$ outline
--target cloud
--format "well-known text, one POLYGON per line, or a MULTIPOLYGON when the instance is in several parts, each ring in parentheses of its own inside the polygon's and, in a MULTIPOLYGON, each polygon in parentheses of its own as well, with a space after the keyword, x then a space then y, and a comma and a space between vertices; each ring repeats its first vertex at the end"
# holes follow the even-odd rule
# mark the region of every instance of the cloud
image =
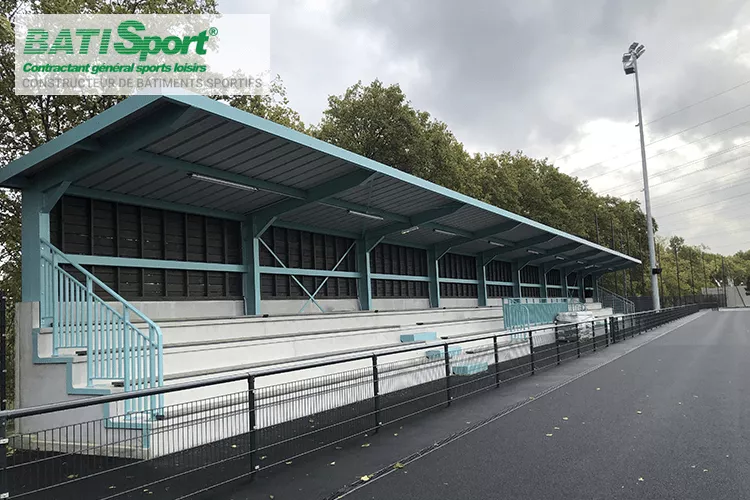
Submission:
MULTIPOLYGON (((742 153, 736 150, 701 162, 701 158, 728 148, 750 134, 750 108, 730 113, 749 102, 750 84, 664 118, 659 118, 750 79, 750 9, 743 1, 663 0, 490 1, 414 0, 265 0, 259 1, 221 0, 221 12, 269 12, 272 20, 272 67, 287 83, 291 102, 307 122, 317 123, 330 94, 339 94, 358 80, 368 82, 377 77, 388 83, 400 83, 415 106, 443 119, 471 151, 523 150, 533 156, 554 158, 577 152, 555 162, 563 171, 589 179, 595 189, 638 199, 641 171, 632 77, 622 74, 621 54, 634 39, 646 44, 647 50, 640 62, 646 141, 650 143, 725 113, 731 114, 647 147, 655 207, 660 204, 664 213, 726 197, 721 190, 668 206, 669 202, 685 198, 679 193, 697 185, 730 187, 737 179, 727 175, 744 162, 719 163, 742 153), (673 177, 713 165, 714 170, 670 181, 673 177), (661 173, 695 160, 699 161, 667 173, 661 173)), ((750 235, 735 232, 740 216, 730 208, 712 218, 690 214, 691 230, 683 233, 690 244, 703 242, 727 252, 750 247, 750 235), (733 232, 725 237, 701 237, 700 232, 713 235, 719 226, 733 232)), ((659 223, 664 235, 686 223, 678 217, 667 217, 659 223)))

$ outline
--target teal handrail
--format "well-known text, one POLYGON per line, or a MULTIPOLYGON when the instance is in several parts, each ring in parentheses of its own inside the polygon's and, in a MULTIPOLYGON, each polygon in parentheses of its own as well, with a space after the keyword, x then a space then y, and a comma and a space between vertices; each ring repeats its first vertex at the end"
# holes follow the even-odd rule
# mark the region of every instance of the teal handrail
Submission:
MULTIPOLYGON (((40 309, 40 326, 52 328, 53 344, 53 356, 58 356, 60 349, 87 348, 87 386, 93 386, 95 380, 122 379, 125 392, 163 386, 163 338, 159 326, 99 279, 43 238, 42 243, 42 279, 40 309), (94 293, 94 284, 110 295, 120 307, 120 312, 94 293), (83 275, 83 283, 64 268, 65 264, 83 275), (130 320, 134 316, 140 319, 147 327, 142 329, 130 320)), ((155 411, 163 405, 163 395, 126 401, 126 412, 155 411)))
POLYGON ((503 299, 503 316, 505 328, 509 330, 531 326, 547 324, 552 323, 558 313, 568 311, 572 302, 569 298, 524 298, 507 298, 503 299), (526 317, 524 322, 524 310, 526 317))

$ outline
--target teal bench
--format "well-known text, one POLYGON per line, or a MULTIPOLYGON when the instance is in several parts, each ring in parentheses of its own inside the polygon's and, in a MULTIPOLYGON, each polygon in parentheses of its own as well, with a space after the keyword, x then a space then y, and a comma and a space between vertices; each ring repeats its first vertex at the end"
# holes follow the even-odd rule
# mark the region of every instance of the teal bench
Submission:
POLYGON ((483 363, 481 362, 479 363, 468 364, 455 366, 451 369, 454 375, 462 376, 466 376, 484 372, 488 370, 488 363, 483 363))
MULTIPOLYGON (((426 357, 431 360, 445 359, 445 351, 443 347, 442 349, 438 349, 430 350, 426 351, 426 357)), ((450 358, 459 354, 462 352, 462 348, 459 346, 448 346, 448 357, 450 358)))
POLYGON ((423 341, 427 342, 437 340, 437 336, 435 332, 425 332, 421 333, 403 334, 399 337, 401 342, 410 342, 423 341))

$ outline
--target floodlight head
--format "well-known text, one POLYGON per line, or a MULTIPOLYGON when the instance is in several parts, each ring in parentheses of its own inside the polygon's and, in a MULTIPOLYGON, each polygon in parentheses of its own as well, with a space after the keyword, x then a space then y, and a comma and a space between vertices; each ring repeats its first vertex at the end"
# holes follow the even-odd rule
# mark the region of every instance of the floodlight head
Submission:
POLYGON ((645 48, 643 45, 639 45, 639 46, 636 50, 635 55, 636 53, 636 58, 640 58, 641 55, 645 52, 645 48))
POLYGON ((623 68, 626 75, 629 75, 635 73, 635 61, 634 57, 630 56, 630 54, 627 55, 629 56, 627 60, 626 61, 624 56, 623 59, 623 68))
POLYGON ((631 60, 632 56, 629 52, 625 52, 627 53, 624 53, 622 58, 622 62, 625 63, 629 62, 631 60))
POLYGON ((633 42, 629 47, 629 51, 632 52, 639 46, 638 42, 633 42))

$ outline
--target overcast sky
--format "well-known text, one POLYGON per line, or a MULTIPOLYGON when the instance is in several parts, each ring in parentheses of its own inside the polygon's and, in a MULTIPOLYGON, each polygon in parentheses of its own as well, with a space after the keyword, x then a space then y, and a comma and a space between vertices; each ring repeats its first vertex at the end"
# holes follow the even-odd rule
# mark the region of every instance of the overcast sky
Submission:
POLYGON ((633 77, 622 74, 621 53, 636 39, 648 48, 639 63, 648 148, 653 210, 663 236, 679 234, 691 244, 703 243, 724 254, 750 248, 750 103, 750 4, 740 0, 531 0, 525 1, 379 0, 219 0, 221 13, 270 13, 272 26, 272 70, 285 81, 291 102, 307 123, 318 123, 329 94, 339 94, 359 80, 368 83, 376 78, 401 85, 414 106, 444 120, 471 152, 521 150, 535 157, 547 157, 565 172, 587 179, 597 192, 643 200, 633 77))

